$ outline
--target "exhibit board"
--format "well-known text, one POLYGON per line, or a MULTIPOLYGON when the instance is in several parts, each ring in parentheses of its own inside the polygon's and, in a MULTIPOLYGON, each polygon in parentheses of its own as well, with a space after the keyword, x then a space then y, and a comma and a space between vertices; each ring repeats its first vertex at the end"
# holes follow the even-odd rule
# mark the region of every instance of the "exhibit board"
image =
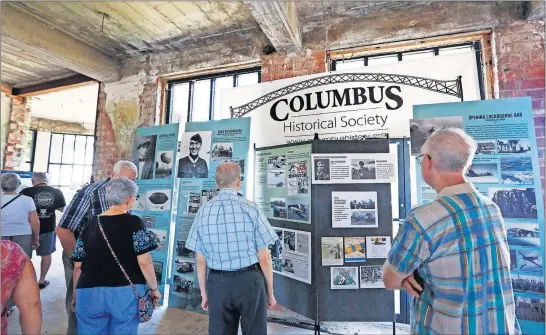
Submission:
POLYGON ((135 181, 139 188, 132 213, 141 217, 149 231, 156 240, 158 248, 151 253, 157 281, 160 286, 160 291, 164 296, 164 287, 166 276, 169 247, 173 192, 174 184, 174 164, 176 160, 179 129, 178 123, 173 125, 156 126, 137 129, 133 144, 131 159, 137 168, 137 175, 135 181))
MULTIPOLYGON (((420 154, 421 148, 431 131, 445 127, 455 127, 463 129, 477 141, 477 151, 471 166, 466 174, 467 180, 473 183, 480 192, 491 199, 498 205, 506 223, 508 244, 510 249, 512 284, 515 296, 516 314, 524 334, 544 334, 544 313, 545 309, 544 282, 544 205, 542 193, 532 106, 530 97, 510 99, 490 100, 414 106, 414 118, 411 122, 411 147, 412 155, 420 154)), ((416 175, 417 204, 423 204, 434 200, 436 193, 422 178, 419 165, 413 163, 416 175)))
MULTIPOLYGON (((318 140, 297 144, 256 149, 255 159, 256 163, 255 201, 266 203, 262 196, 268 193, 267 173, 271 159, 284 156, 289 165, 291 155, 307 158, 307 178, 315 179, 316 170, 309 170, 316 162, 328 160, 329 166, 348 164, 349 174, 364 182, 340 181, 311 185, 310 222, 306 223, 289 219, 283 215, 274 215, 268 218, 280 240, 270 246, 273 261, 275 297, 280 305, 311 320, 344 322, 357 321, 392 321, 394 317, 394 293, 385 289, 382 282, 382 267, 392 240, 391 182, 396 184, 398 174, 396 165, 377 173, 375 167, 382 164, 386 166, 397 159, 389 153, 389 141, 385 139, 369 139, 362 141, 324 141, 318 140), (352 167, 352 159, 366 161, 365 176, 361 174, 364 170, 352 167), (373 303, 374 309, 352 309, 348 307, 361 305, 362 301, 373 303), (333 216, 343 222, 338 226, 332 224, 333 216), (387 182, 384 177, 393 175, 387 182)), ((290 202, 272 198, 269 205, 278 212, 290 202)))
POLYGON ((171 286, 169 300, 169 305, 183 309, 203 311, 200 306, 201 298, 197 276, 194 252, 184 247, 196 213, 200 207, 217 195, 218 191, 215 180, 215 171, 217 166, 226 161, 234 162, 240 165, 242 174, 242 189, 238 191, 243 195, 245 194, 247 176, 245 168, 249 148, 250 126, 250 119, 246 118, 186 123, 179 149, 179 156, 177 173, 178 185, 178 201, 175 220, 176 227, 171 276, 171 286))
POLYGON ((378 322, 394 320, 394 291, 384 289, 382 278, 382 266, 390 249, 393 231, 391 196, 391 183, 398 183, 397 164, 387 165, 387 161, 396 163, 396 156, 389 153, 389 139, 367 139, 360 141, 317 141, 315 153, 313 155, 313 183, 312 187, 314 203, 321 204, 314 209, 316 219, 313 222, 316 231, 315 260, 318 301, 318 321, 360 322, 369 321, 378 322), (330 180, 318 180, 323 171, 316 168, 319 161, 330 167, 338 165, 338 170, 329 170, 330 180), (345 178, 333 178, 334 175, 350 176, 345 178), (384 169, 378 168, 381 164, 389 167, 384 169), (363 305, 363 301, 368 308, 356 308, 363 305), (382 177, 391 176, 389 181, 382 177), (334 173, 334 171, 345 171, 342 173, 334 173))

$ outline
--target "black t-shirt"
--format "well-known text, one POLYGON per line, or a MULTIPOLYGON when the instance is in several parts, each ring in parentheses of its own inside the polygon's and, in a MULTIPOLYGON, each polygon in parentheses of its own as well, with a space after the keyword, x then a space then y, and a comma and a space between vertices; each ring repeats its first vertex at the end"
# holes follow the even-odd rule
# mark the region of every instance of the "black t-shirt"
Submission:
POLYGON ((55 230, 56 220, 55 210, 59 209, 66 206, 65 199, 62 192, 60 190, 44 184, 26 188, 20 192, 22 194, 30 197, 34 200, 38 217, 40 221, 40 234, 52 232, 55 230))
MULTIPOLYGON (((130 285, 112 255, 97 224, 97 217, 93 217, 82 232, 76 243, 72 258, 76 262, 82 262, 81 267, 82 271, 76 288, 109 287, 116 287, 130 285)), ((100 221, 110 244, 129 277, 134 284, 147 284, 138 264, 137 256, 157 249, 156 241, 151 233, 146 229, 142 220, 137 216, 129 214, 122 214, 111 216, 100 215, 100 221)))

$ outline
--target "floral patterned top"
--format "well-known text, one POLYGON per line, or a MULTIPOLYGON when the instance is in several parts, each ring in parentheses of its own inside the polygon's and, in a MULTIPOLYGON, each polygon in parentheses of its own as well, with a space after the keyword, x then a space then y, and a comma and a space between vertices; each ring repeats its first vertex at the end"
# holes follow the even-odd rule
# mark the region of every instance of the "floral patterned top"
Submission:
POLYGON ((1 308, 2 312, 1 323, 1 335, 7 334, 7 314, 6 309, 8 300, 11 296, 22 274, 24 268, 28 259, 27 256, 21 247, 12 241, 2 240, 1 243, 1 308))
MULTIPOLYGON (((146 228, 143 222, 138 216, 128 214, 110 216, 100 215, 100 221, 111 246, 134 284, 145 284, 146 282, 138 264, 137 256, 156 250, 159 243, 163 242, 159 236, 166 236, 166 231, 158 230, 153 231, 146 228)), ((90 222, 77 240, 72 256, 73 262, 82 262, 82 272, 76 287, 80 288, 125 286, 129 284, 113 257, 98 227, 96 216, 90 222)))

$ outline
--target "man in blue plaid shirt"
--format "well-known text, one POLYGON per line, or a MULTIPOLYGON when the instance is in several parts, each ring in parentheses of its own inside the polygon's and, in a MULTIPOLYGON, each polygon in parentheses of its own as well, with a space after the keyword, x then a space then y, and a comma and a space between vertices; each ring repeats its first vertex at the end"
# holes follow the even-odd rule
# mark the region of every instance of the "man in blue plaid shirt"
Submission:
POLYGON ((384 267, 384 284, 389 289, 405 289, 414 297, 410 321, 412 334, 520 334, 515 312, 515 306, 510 273, 510 256, 505 225, 500 211, 494 202, 484 196, 465 180, 464 175, 472 161, 476 148, 476 142, 461 129, 443 129, 433 133, 424 144, 418 159, 425 182, 436 190, 438 195, 435 201, 413 209, 395 238, 384 267))
POLYGON ((198 280, 202 296, 202 308, 209 311, 209 335, 237 335, 240 321, 243 334, 254 335, 267 335, 267 307, 272 308, 276 303, 273 291, 273 274, 271 257, 268 246, 278 239, 271 226, 256 204, 241 197, 237 192, 241 185, 241 170, 238 164, 228 162, 217 166, 215 177, 217 186, 220 190, 218 195, 204 205, 198 210, 186 243, 186 247, 196 252, 198 280), (207 279, 207 266, 210 270, 207 279))

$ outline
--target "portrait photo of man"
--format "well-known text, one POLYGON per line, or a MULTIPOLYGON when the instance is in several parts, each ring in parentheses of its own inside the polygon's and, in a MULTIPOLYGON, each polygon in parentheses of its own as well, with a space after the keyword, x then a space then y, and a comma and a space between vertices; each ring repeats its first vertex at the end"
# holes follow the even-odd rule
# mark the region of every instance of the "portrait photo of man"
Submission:
POLYGON ((315 180, 330 180, 330 176, 329 167, 330 164, 329 159, 317 159, 315 162, 315 180))
POLYGON ((184 135, 190 135, 189 141, 183 141, 184 144, 182 148, 182 153, 185 150, 189 151, 187 156, 184 157, 179 160, 178 171, 178 178, 208 178, 209 171, 208 166, 208 162, 210 155, 210 134, 207 138, 205 134, 201 135, 200 133, 187 133, 184 135), (209 144, 207 146, 203 146, 204 142, 209 144), (204 151, 201 151, 202 147, 204 151))
POLYGON ((155 154, 155 148, 156 136, 140 136, 135 138, 135 146, 133 150, 133 162, 137 168, 137 174, 136 179, 146 180, 147 179, 153 179, 154 162, 155 154))

